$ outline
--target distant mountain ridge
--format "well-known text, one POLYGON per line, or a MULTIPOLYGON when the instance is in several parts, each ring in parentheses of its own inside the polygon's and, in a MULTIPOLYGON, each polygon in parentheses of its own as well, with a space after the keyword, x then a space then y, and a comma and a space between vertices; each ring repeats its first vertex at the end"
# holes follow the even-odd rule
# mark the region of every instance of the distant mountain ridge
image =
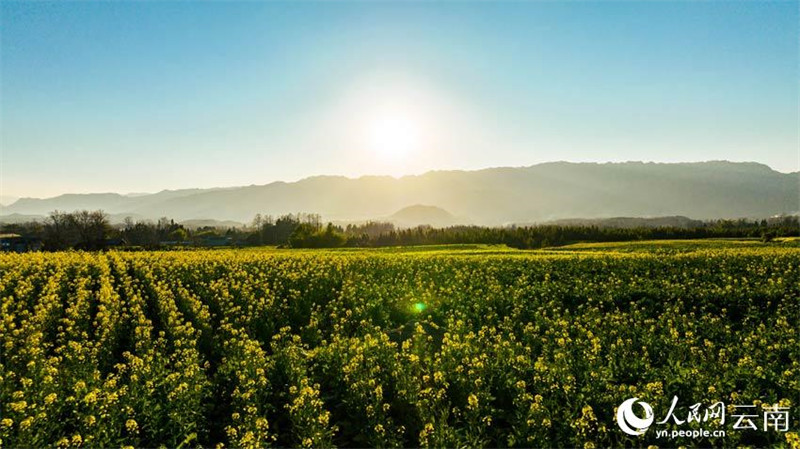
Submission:
POLYGON ((553 220, 544 224, 551 225, 574 226, 595 226, 601 228, 626 229, 641 228, 673 227, 680 228, 689 228, 701 226, 704 221, 695 220, 682 216, 667 216, 663 217, 619 217, 603 218, 585 219, 581 218, 553 220))
POLYGON ((698 219, 760 217, 797 212, 800 208, 800 173, 779 173, 760 163, 713 161, 696 163, 585 163, 553 162, 524 167, 489 168, 475 171, 433 171, 418 175, 395 178, 384 176, 367 176, 355 179, 338 176, 317 176, 290 183, 284 182, 219 189, 187 189, 132 196, 110 193, 88 194, 68 194, 46 199, 24 198, 0 209, 1 214, 47 215, 51 210, 101 209, 110 214, 124 214, 153 219, 164 216, 177 220, 208 219, 249 222, 256 213, 277 215, 301 211, 319 213, 326 220, 360 220, 386 217, 408 206, 421 204, 434 205, 457 217, 461 223, 489 225, 540 222, 578 217, 589 218, 683 216, 698 219))

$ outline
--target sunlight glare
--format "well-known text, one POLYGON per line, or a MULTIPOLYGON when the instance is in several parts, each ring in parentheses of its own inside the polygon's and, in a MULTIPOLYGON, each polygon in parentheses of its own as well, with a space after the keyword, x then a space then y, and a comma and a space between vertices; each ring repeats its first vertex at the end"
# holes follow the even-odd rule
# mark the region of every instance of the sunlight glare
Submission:
POLYGON ((368 139, 370 150, 383 159, 396 161, 405 159, 420 146, 420 127, 410 116, 398 113, 389 113, 378 116, 368 124, 368 139))

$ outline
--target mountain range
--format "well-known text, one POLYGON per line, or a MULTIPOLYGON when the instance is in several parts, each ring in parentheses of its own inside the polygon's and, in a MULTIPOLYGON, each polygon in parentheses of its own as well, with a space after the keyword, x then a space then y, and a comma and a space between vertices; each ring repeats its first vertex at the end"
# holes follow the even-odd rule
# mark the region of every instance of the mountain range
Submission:
POLYGON ((531 223, 576 218, 685 216, 693 219, 756 218, 796 213, 800 210, 800 172, 780 173, 761 163, 712 161, 693 163, 585 163, 553 162, 524 167, 491 168, 472 171, 433 171, 418 175, 400 177, 372 176, 353 178, 338 176, 315 176, 298 181, 225 188, 169 190, 151 194, 124 195, 115 193, 67 194, 45 199, 22 198, 0 209, 0 215, 44 216, 54 210, 100 209, 115 216, 154 219, 164 216, 179 220, 209 219, 248 222, 258 213, 275 216, 295 212, 316 212, 326 220, 359 221, 389 217, 406 207, 423 204, 441 209, 448 217, 437 211, 437 216, 451 223, 494 225, 514 223, 531 223))

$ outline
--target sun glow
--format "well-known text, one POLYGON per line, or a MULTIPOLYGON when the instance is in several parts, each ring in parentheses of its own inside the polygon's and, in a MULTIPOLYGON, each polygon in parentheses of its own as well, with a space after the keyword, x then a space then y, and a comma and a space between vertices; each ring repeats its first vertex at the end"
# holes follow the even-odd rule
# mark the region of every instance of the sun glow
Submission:
POLYGON ((318 143, 318 147, 341 148, 341 153, 348 162, 350 176, 375 175, 402 176, 421 173, 442 166, 445 162, 453 160, 456 149, 468 148, 463 139, 465 129, 480 129, 468 124, 462 113, 468 109, 452 99, 447 90, 430 84, 427 80, 406 74, 382 70, 353 80, 329 108, 322 126, 314 128, 326 131, 313 134, 326 137, 318 143))
POLYGON ((404 160, 419 149, 421 142, 421 132, 420 125, 407 114, 395 112, 381 114, 370 121, 367 126, 367 143, 370 150, 382 159, 390 161, 397 161, 404 160))

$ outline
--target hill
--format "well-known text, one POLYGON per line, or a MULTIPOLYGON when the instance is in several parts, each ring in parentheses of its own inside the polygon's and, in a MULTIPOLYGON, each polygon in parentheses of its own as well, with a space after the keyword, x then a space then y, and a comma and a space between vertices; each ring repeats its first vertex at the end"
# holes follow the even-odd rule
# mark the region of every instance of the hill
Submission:
POLYGON ((666 217, 615 217, 609 218, 587 219, 582 218, 554 220, 545 224, 550 224, 568 226, 594 226, 602 228, 613 228, 622 229, 645 228, 670 227, 683 228, 688 228, 700 226, 704 223, 699 220, 695 220, 682 216, 670 216, 666 217))
POLYGON ((419 175, 396 178, 381 176, 367 176, 355 179, 338 176, 317 176, 290 183, 283 182, 222 189, 193 189, 169 191, 131 197, 112 193, 98 194, 71 194, 45 199, 22 198, 9 206, 0 208, 3 214, 21 214, 44 215, 53 210, 100 209, 112 214, 132 214, 152 219, 165 216, 179 220, 203 218, 249 222, 256 213, 276 215, 301 211, 319 213, 327 220, 363 220, 390 216, 406 206, 416 204, 434 204, 466 222, 487 225, 540 222, 577 217, 585 218, 683 216, 699 219, 758 217, 795 213, 799 210, 798 173, 779 173, 762 164, 714 161, 697 163, 579 163, 557 162, 514 168, 492 168, 474 171, 434 171, 419 175))
POLYGON ((184 220, 179 223, 190 229, 194 229, 206 227, 225 229, 232 228, 240 228, 244 227, 244 224, 240 222, 225 220, 224 221, 211 219, 195 219, 191 220, 184 220))
POLYGON ((420 225, 429 225, 435 227, 445 227, 456 223, 455 217, 444 209, 435 206, 419 205, 414 205, 403 208, 392 215, 387 219, 399 227, 412 227, 420 225))
POLYGON ((40 222, 46 219, 45 215, 31 214, 27 214, 11 213, 13 214, 0 215, 0 224, 17 224, 31 222, 40 222))

